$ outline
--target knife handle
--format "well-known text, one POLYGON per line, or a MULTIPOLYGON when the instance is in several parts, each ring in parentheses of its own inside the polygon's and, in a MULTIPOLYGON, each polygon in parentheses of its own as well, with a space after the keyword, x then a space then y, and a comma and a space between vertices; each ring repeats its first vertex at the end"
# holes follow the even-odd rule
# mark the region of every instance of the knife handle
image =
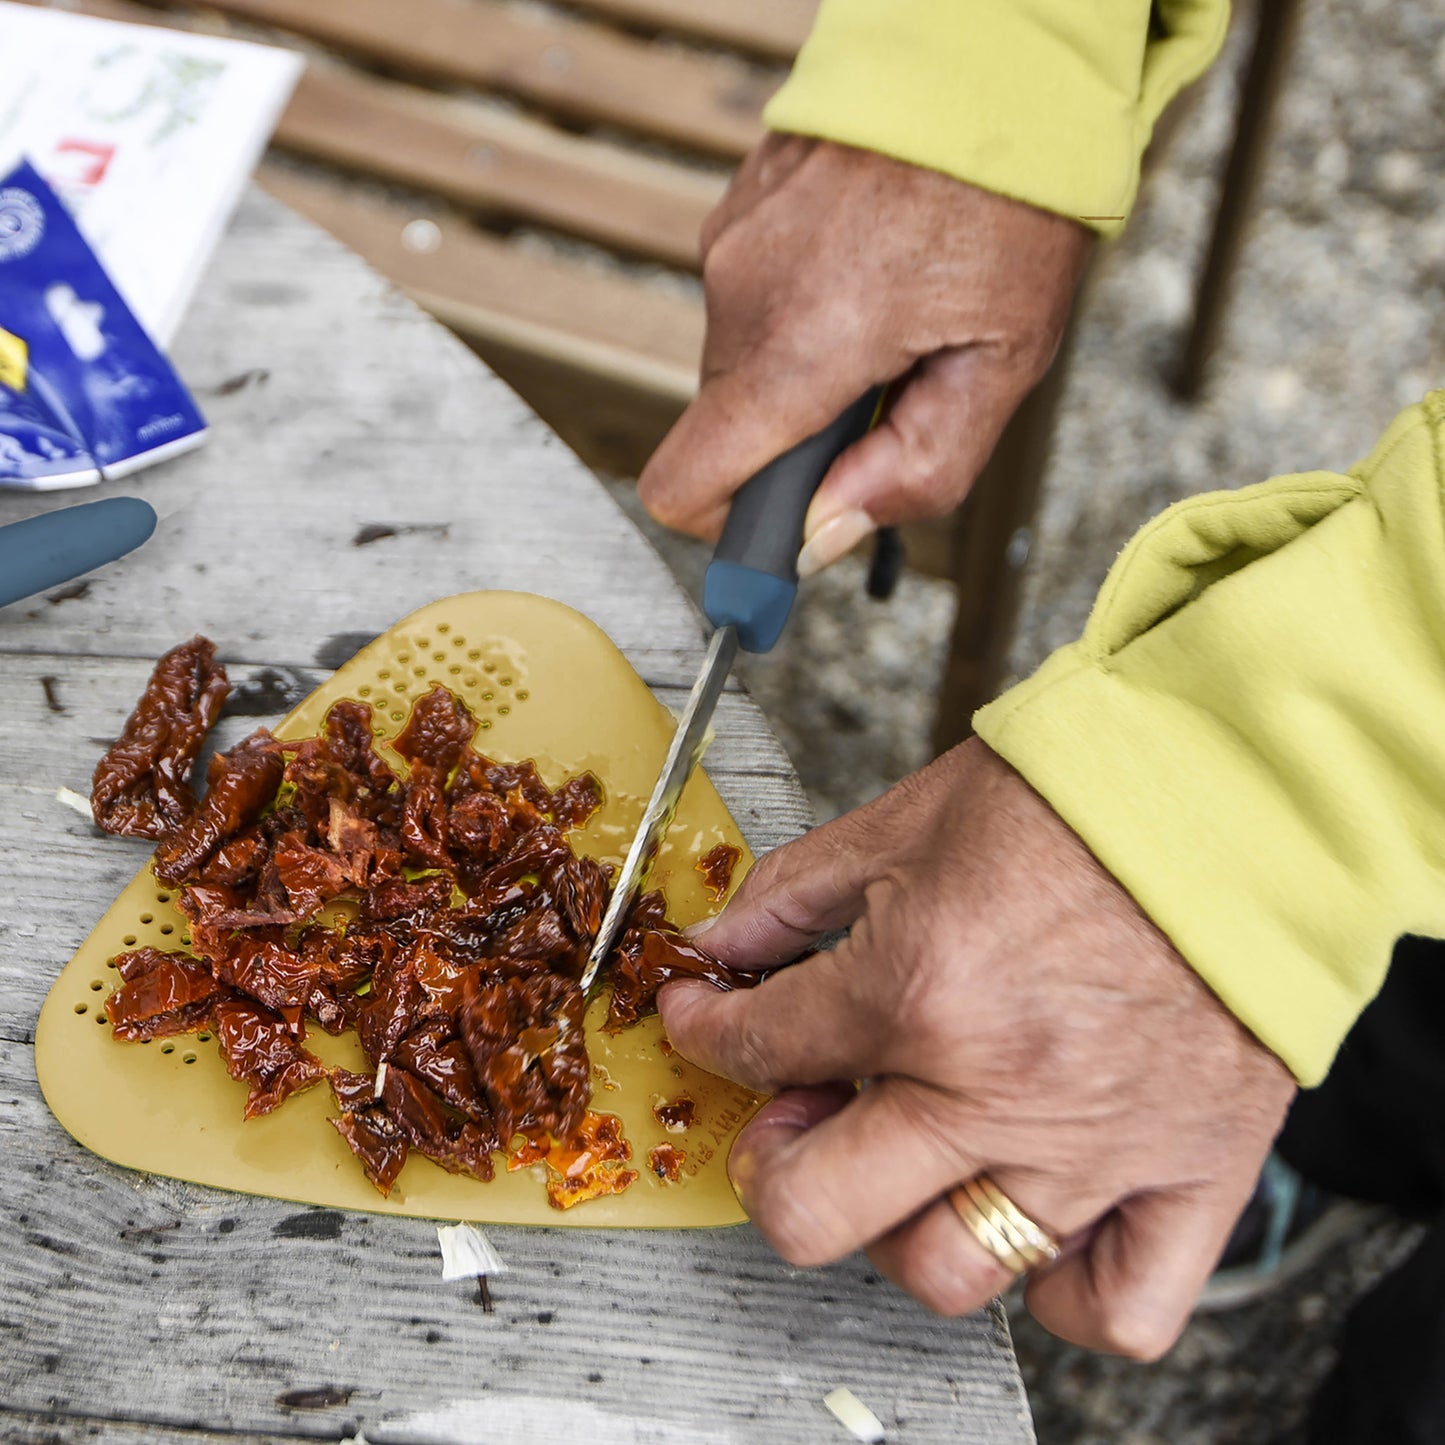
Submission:
POLYGON ((768 652, 776 643, 790 614, 799 581, 796 569, 808 506, 836 457, 871 429, 884 389, 877 386, 862 396, 826 427, 769 463, 744 484, 736 495, 704 580, 703 610, 715 627, 735 626, 741 647, 748 652, 768 652))
POLYGON ((155 530, 157 518, 149 504, 137 498, 115 497, 65 508, 0 527, 0 607, 67 581, 120 558, 147 540, 155 530))

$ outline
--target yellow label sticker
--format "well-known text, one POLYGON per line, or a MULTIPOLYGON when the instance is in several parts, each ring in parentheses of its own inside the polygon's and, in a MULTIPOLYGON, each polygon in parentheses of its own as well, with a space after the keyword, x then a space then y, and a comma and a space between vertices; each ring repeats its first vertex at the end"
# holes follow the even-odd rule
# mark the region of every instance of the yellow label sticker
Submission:
POLYGON ((26 390, 28 370, 28 346, 24 340, 0 327, 0 382, 16 391, 26 390))

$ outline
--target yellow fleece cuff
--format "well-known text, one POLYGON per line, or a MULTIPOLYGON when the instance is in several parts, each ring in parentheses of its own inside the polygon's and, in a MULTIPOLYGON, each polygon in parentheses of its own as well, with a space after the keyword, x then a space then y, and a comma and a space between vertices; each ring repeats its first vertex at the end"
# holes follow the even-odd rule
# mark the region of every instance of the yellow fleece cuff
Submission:
POLYGON ((1163 105, 1208 66, 1221 45, 1228 16, 1228 0, 1087 0, 825 0, 789 79, 764 111, 765 124, 776 130, 816 136, 893 156, 1078 220, 1107 235, 1121 230, 1137 191, 1140 157, 1163 105))
POLYGON ((1381 984, 1395 940, 1405 932, 1445 936, 1445 391, 1396 419, 1369 459, 1347 475, 1311 473, 1181 502, 1143 529, 1116 562, 1082 637, 975 717, 977 732, 1049 801, 1229 1007, 1308 1086, 1322 1079, 1345 1033, 1381 984))

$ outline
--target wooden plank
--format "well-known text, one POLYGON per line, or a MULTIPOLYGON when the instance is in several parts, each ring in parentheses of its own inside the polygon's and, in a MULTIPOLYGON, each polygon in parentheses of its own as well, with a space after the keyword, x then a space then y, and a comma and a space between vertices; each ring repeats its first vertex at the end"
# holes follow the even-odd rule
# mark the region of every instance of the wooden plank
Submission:
POLYGON ((861 1256, 820 1271, 785 1267, 752 1229, 595 1232, 493 1227, 486 1231, 511 1269, 492 1283, 495 1314, 483 1313, 470 1286, 442 1283, 435 1229, 431 1222, 324 1210, 224 1193, 121 1170, 85 1152, 58 1128, 36 1093, 30 1048, 0 1042, 0 1152, 8 1169, 0 1216, 8 1240, 0 1312, 8 1411, 104 1414, 214 1441, 258 1433, 336 1438, 362 1427, 373 1445, 468 1444, 739 1445, 746 1440, 808 1445, 837 1433, 821 1396, 844 1381, 910 1441, 1018 1445, 1032 1439, 1017 1374, 1005 1366, 1007 1329, 998 1306, 963 1321, 938 1321, 883 1284, 861 1256), (303 1411, 283 1403, 297 1391, 329 1391, 336 1404, 303 1411))
POLYGON ((482 0, 409 0, 403 7, 390 0, 207 0, 205 8, 245 21, 277 27, 407 74, 482 87, 514 96, 580 123, 609 125, 709 154, 736 159, 764 134, 759 115, 777 80, 732 58, 677 51, 584 22, 482 0))
POLYGON ((625 379, 640 388, 683 403, 695 391, 705 322, 701 300, 678 295, 622 274, 518 249, 461 223, 438 217, 426 231, 422 250, 406 239, 415 211, 369 199, 272 166, 262 170, 262 182, 269 191, 335 235, 451 327, 472 340, 504 342, 525 349, 543 360, 625 379))
POLYGON ((779 60, 792 60, 812 27, 818 0, 728 0, 721 4, 714 0, 565 0, 574 8, 662 34, 672 33, 735 48, 779 60))
MULTIPOLYGON (((577 368, 496 338, 482 339, 464 336, 480 357, 509 384, 589 467, 616 477, 635 478, 683 410, 684 399, 638 387, 622 376, 577 368)), ((466 324, 463 317, 448 324, 466 324)))
MULTIPOLYGON (((61 1410, 43 1412, 13 1411, 0 1400, 0 1438, 8 1445, 202 1445, 215 1437, 210 1432, 159 1427, 149 1422, 135 1422, 98 1418, 93 1414, 61 1410)), ((314 1434, 245 1433, 227 1435, 226 1445, 314 1445, 314 1434)), ((91 1408, 102 1408, 97 1401, 91 1408)))
POLYGON ((699 267, 698 239, 703 219, 722 194, 723 179, 634 155, 609 144, 567 136, 535 122, 470 109, 407 86, 364 80, 343 70, 311 64, 277 128, 275 140, 283 149, 417 189, 433 191, 468 208, 561 230, 635 255, 696 271, 699 267))

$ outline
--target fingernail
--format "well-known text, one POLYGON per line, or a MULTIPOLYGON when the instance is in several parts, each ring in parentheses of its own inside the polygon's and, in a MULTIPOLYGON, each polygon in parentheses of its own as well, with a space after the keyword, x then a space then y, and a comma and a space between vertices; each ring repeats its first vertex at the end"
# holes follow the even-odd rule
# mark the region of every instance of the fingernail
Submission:
POLYGON ((684 936, 690 940, 696 940, 700 938, 713 928, 717 921, 717 914, 703 919, 688 926, 683 929, 684 936))
POLYGON ((800 578, 811 577, 825 568, 853 549, 858 543, 876 530, 875 522, 862 510, 853 509, 842 512, 825 522, 807 538, 797 560, 797 570, 800 578))
POLYGON ((748 1195, 757 1171, 756 1157, 750 1152, 734 1149, 727 1160, 727 1176, 732 1190, 745 1211, 750 1212, 748 1195))

